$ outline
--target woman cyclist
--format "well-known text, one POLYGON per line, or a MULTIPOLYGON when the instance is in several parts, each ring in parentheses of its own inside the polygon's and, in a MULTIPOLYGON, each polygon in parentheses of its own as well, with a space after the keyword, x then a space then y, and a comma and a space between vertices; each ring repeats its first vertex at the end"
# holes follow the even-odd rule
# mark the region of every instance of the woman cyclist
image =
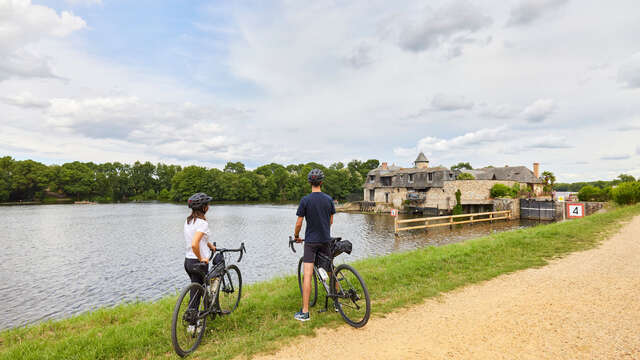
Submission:
MULTIPOLYGON (((211 251, 215 251, 215 246, 209 242, 210 236, 209 226, 207 221, 205 215, 209 208, 208 203, 213 199, 205 193, 197 193, 188 198, 188 207, 192 209, 191 213, 187 218, 184 224, 185 256, 184 268, 192 282, 203 284, 204 278, 208 272, 208 264, 211 251)), ((189 309, 197 311, 199 304, 199 297, 196 290, 194 288, 189 296, 198 300, 190 302, 189 309)))

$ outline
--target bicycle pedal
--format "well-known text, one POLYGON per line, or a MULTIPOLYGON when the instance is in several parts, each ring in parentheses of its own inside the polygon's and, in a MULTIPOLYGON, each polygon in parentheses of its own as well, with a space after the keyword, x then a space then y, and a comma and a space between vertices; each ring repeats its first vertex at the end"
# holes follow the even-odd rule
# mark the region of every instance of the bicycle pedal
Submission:
POLYGON ((231 311, 227 310, 220 310, 220 314, 223 315, 227 315, 231 314, 231 311))
POLYGON ((323 313, 328 311, 328 309, 326 308, 324 309, 322 309, 317 312, 319 313, 323 313))

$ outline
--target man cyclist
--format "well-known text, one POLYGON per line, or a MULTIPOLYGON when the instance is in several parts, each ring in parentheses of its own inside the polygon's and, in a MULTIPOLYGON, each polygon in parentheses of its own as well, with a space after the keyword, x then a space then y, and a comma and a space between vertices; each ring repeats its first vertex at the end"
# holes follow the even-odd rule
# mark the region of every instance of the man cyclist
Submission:
POLYGON ((306 219, 305 239, 303 259, 304 272, 302 302, 302 309, 294 315, 295 320, 306 321, 310 320, 309 309, 309 304, 311 289, 311 280, 315 258, 317 253, 321 253, 331 258, 330 247, 330 228, 333 222, 333 215, 336 211, 332 198, 321 191, 321 187, 324 177, 323 171, 317 169, 312 169, 308 175, 308 180, 311 185, 312 192, 301 199, 296 215, 298 216, 294 232, 294 237, 297 242, 303 242, 299 235, 302 227, 303 219, 306 219))

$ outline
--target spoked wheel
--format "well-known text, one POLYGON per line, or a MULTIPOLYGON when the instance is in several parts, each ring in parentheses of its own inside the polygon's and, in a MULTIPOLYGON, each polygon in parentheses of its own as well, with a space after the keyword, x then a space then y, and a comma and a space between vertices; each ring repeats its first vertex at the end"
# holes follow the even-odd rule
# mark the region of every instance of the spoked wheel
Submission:
POLYGON ((335 302, 339 312, 346 322, 350 325, 357 328, 364 326, 367 323, 370 316, 370 297, 366 286, 360 274, 352 267, 346 264, 342 264, 334 269, 335 276, 331 277, 331 288, 338 293, 335 302), (336 279, 338 283, 336 287, 336 279))
MULTIPOLYGON (((309 306, 312 307, 316 304, 318 293, 317 295, 318 282, 316 274, 312 270, 312 281, 310 298, 309 302, 309 306)), ((304 271, 304 267, 303 258, 301 257, 299 261, 298 268, 298 279, 299 289, 302 297, 302 288, 304 271)))
POLYGON ((179 356, 183 357, 194 351, 199 346, 205 331, 207 317, 202 315, 206 310, 207 306, 204 295, 205 291, 202 285, 196 283, 192 283, 184 289, 178 298, 174 311, 172 321, 171 334, 173 347, 175 351, 179 356))
POLYGON ((222 314, 229 314, 237 308, 240 300, 242 287, 242 277, 239 268, 235 265, 231 265, 226 268, 226 273, 222 276, 217 294, 217 302, 222 314))

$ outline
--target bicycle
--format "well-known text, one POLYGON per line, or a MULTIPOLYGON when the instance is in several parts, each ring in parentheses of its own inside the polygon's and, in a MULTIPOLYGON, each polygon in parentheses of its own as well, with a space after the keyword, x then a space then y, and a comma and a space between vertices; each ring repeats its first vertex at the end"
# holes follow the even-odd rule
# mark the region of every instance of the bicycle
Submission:
MULTIPOLYGON (((314 263, 312 278, 312 291, 309 306, 315 306, 317 298, 317 283, 319 278, 326 292, 324 309, 319 310, 320 313, 328 311, 329 298, 333 299, 335 308, 340 314, 346 323, 356 328, 363 327, 369 320, 371 308, 369 293, 365 283, 360 274, 351 266, 347 264, 342 264, 335 267, 333 266, 335 244, 341 240, 341 238, 332 238, 331 243, 331 248, 332 256, 328 257, 318 254, 314 263)), ((303 264, 303 259, 301 258, 298 264, 298 282, 300 291, 302 295, 303 264)), ((292 251, 296 253, 294 246, 296 242, 290 235, 289 240, 289 245, 292 251)))
POLYGON ((217 248, 215 252, 211 252, 209 263, 215 262, 205 277, 203 284, 193 283, 184 288, 177 300, 172 317, 171 334, 173 348, 178 355, 183 357, 193 352, 200 344, 204 334, 208 316, 213 320, 217 316, 229 315, 236 309, 240 301, 242 286, 242 278, 239 268, 234 264, 225 267, 224 253, 241 252, 237 262, 241 261, 246 250, 243 242, 240 247, 236 249, 217 248), (221 254, 218 256, 214 260, 214 254, 221 254))

